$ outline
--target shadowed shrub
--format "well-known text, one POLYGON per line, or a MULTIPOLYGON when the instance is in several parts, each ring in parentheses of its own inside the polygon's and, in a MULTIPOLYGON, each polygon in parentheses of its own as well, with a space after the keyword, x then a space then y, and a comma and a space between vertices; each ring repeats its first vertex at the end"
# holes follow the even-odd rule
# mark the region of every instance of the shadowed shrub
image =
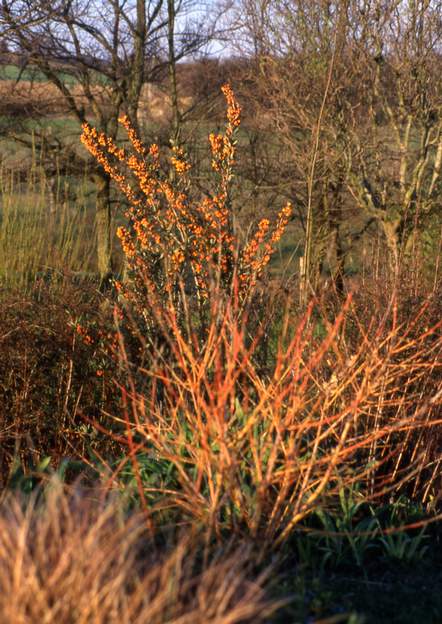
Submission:
POLYGON ((97 439, 95 430, 84 421, 83 415, 100 420, 101 409, 117 406, 115 389, 96 373, 101 368, 100 353, 95 334, 86 341, 76 327, 78 320, 88 319, 92 334, 99 320, 97 295, 92 287, 86 288, 65 287, 62 293, 44 285, 27 295, 4 294, 0 300, 0 484, 7 481, 13 462, 18 463, 25 473, 47 456, 51 458, 53 468, 63 456, 83 456, 92 448, 110 451, 109 441, 97 439))

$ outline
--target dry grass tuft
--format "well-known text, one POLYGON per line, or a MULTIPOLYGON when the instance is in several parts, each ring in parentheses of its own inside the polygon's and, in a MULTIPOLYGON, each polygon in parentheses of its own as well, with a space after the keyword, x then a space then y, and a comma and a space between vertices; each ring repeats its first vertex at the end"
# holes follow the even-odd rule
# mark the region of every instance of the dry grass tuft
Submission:
POLYGON ((77 491, 70 495, 64 493, 60 485, 55 480, 47 491, 44 503, 35 500, 28 506, 11 494, 0 506, 0 621, 5 624, 63 623, 174 624, 229 624, 261 621, 275 609, 264 598, 263 585, 265 574, 253 582, 249 581, 248 551, 244 548, 226 555, 213 557, 210 563, 199 563, 197 551, 190 540, 184 540, 161 556, 146 538, 142 515, 126 516, 116 502, 98 503, 98 496, 77 491))

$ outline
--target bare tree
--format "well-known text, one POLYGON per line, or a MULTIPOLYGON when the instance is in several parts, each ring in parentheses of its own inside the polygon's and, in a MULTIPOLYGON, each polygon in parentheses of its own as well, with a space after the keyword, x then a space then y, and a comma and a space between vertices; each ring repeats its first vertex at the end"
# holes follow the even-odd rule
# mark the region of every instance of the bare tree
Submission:
MULTIPOLYGON (((189 9, 191 3, 169 0, 167 6, 165 0, 110 0, 104 3, 98 0, 2 0, 0 7, 0 25, 3 36, 13 50, 21 55, 23 68, 36 67, 59 92, 69 112, 81 124, 88 121, 100 131, 113 138, 117 136, 119 116, 122 110, 130 117, 133 125, 137 126, 139 105, 144 83, 161 79, 167 71, 175 71, 175 65, 183 58, 199 49, 207 39, 210 29, 204 30, 200 23, 197 33, 191 32, 187 23, 181 22, 187 31, 179 48, 174 38, 172 52, 167 53, 168 32, 170 49, 170 32, 176 32, 176 18, 189 9)), ((92 177, 96 186, 96 206, 98 267, 102 280, 106 282, 112 273, 111 256, 111 196, 109 179, 105 172, 88 161, 92 177)), ((57 153, 70 166, 74 161, 84 168, 85 155, 72 146, 62 145, 58 137, 53 137, 51 144, 45 147, 47 153, 57 153)))
POLYGON ((432 215, 441 211, 442 119, 442 31, 440 25, 442 2, 429 0, 382 2, 378 0, 360 2, 359 10, 363 17, 364 35, 359 40, 365 82, 360 82, 361 96, 367 103, 364 116, 355 123, 348 125, 351 150, 347 150, 349 170, 348 187, 360 208, 375 219, 384 234, 390 253, 390 261, 394 274, 398 274, 401 260, 409 249, 412 232, 425 226, 432 215))
POLYGON ((441 78, 440 18, 442 7, 440 0, 315 0, 240 0, 238 19, 242 31, 241 51, 249 56, 251 69, 245 81, 266 141, 269 129, 273 127, 277 168, 271 183, 285 193, 291 193, 305 231, 305 250, 302 281, 314 290, 326 254, 334 257, 336 284, 341 291, 346 252, 373 224, 377 224, 388 246, 393 273, 397 274, 401 249, 406 248, 411 230, 440 208, 441 131, 441 78))
POLYGON ((245 39, 245 51, 249 53, 252 63, 249 79, 249 90, 256 95, 256 117, 260 120, 262 130, 274 126, 274 152, 278 153, 277 168, 270 183, 280 188, 283 193, 290 194, 305 232, 304 258, 301 267, 301 288, 303 301, 316 282, 326 247, 334 244, 338 279, 344 262, 338 231, 343 218, 343 158, 339 127, 342 90, 348 87, 348 81, 342 71, 348 25, 347 14, 347 2, 289 0, 244 0, 241 5, 245 39))

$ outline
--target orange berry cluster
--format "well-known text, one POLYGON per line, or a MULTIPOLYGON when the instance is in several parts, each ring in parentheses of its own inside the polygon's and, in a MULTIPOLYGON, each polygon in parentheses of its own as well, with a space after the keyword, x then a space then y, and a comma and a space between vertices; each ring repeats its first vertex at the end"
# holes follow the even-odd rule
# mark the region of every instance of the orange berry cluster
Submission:
POLYGON ((85 345, 92 345, 94 342, 94 338, 89 334, 87 329, 78 323, 75 328, 77 333, 81 338, 85 345))
POLYGON ((82 142, 130 201, 126 214, 128 225, 117 230, 126 259, 130 286, 119 284, 119 289, 133 301, 146 287, 155 289, 158 294, 168 294, 179 280, 190 280, 199 300, 207 299, 211 280, 217 276, 228 283, 235 269, 238 273, 241 291, 245 292, 254 284, 268 262, 276 244, 284 232, 291 214, 291 205, 285 206, 278 216, 276 225, 272 231, 268 219, 261 220, 253 238, 242 248, 234 232, 231 204, 229 194, 235 160, 236 134, 240 125, 241 110, 229 85, 221 87, 227 102, 227 123, 223 134, 209 134, 209 141, 212 157, 212 166, 218 177, 217 189, 210 195, 194 201, 186 190, 190 187, 189 172, 191 168, 181 147, 174 147, 170 161, 179 177, 173 183, 161 170, 158 146, 154 144, 146 149, 126 115, 118 119, 127 132, 130 144, 128 149, 119 148, 113 140, 86 124, 83 125, 82 142))
POLYGON ((190 163, 186 160, 185 156, 184 151, 181 147, 174 146, 172 149, 174 155, 171 158, 171 163, 174 167, 177 173, 181 174, 185 173, 191 169, 190 163))

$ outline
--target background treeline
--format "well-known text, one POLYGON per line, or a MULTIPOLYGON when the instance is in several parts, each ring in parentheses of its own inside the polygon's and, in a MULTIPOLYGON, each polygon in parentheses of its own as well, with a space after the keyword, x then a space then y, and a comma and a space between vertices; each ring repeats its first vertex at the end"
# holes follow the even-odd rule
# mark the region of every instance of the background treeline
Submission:
POLYGON ((344 290, 345 275, 398 276, 402 269, 414 286, 437 277, 441 239, 440 207, 442 154, 441 87, 441 2, 358 0, 302 2, 244 0, 225 6, 156 1, 96 3, 92 2, 25 2, 17 0, 2 5, 2 114, 4 191, 15 197, 24 187, 10 184, 14 177, 21 185, 39 170, 39 191, 47 194, 54 213, 71 204, 96 201, 97 257, 95 268, 103 280, 119 268, 113 254, 113 219, 120 219, 123 211, 104 172, 90 161, 79 145, 80 125, 86 121, 115 139, 118 133, 117 117, 125 112, 145 139, 167 146, 184 144, 202 188, 210 172, 206 154, 207 131, 220 119, 220 85, 229 80, 243 105, 241 155, 235 199, 236 221, 245 234, 251 219, 274 213, 287 198, 295 207, 295 217, 282 249, 291 275, 297 274, 303 299, 330 277, 340 293, 344 290))

